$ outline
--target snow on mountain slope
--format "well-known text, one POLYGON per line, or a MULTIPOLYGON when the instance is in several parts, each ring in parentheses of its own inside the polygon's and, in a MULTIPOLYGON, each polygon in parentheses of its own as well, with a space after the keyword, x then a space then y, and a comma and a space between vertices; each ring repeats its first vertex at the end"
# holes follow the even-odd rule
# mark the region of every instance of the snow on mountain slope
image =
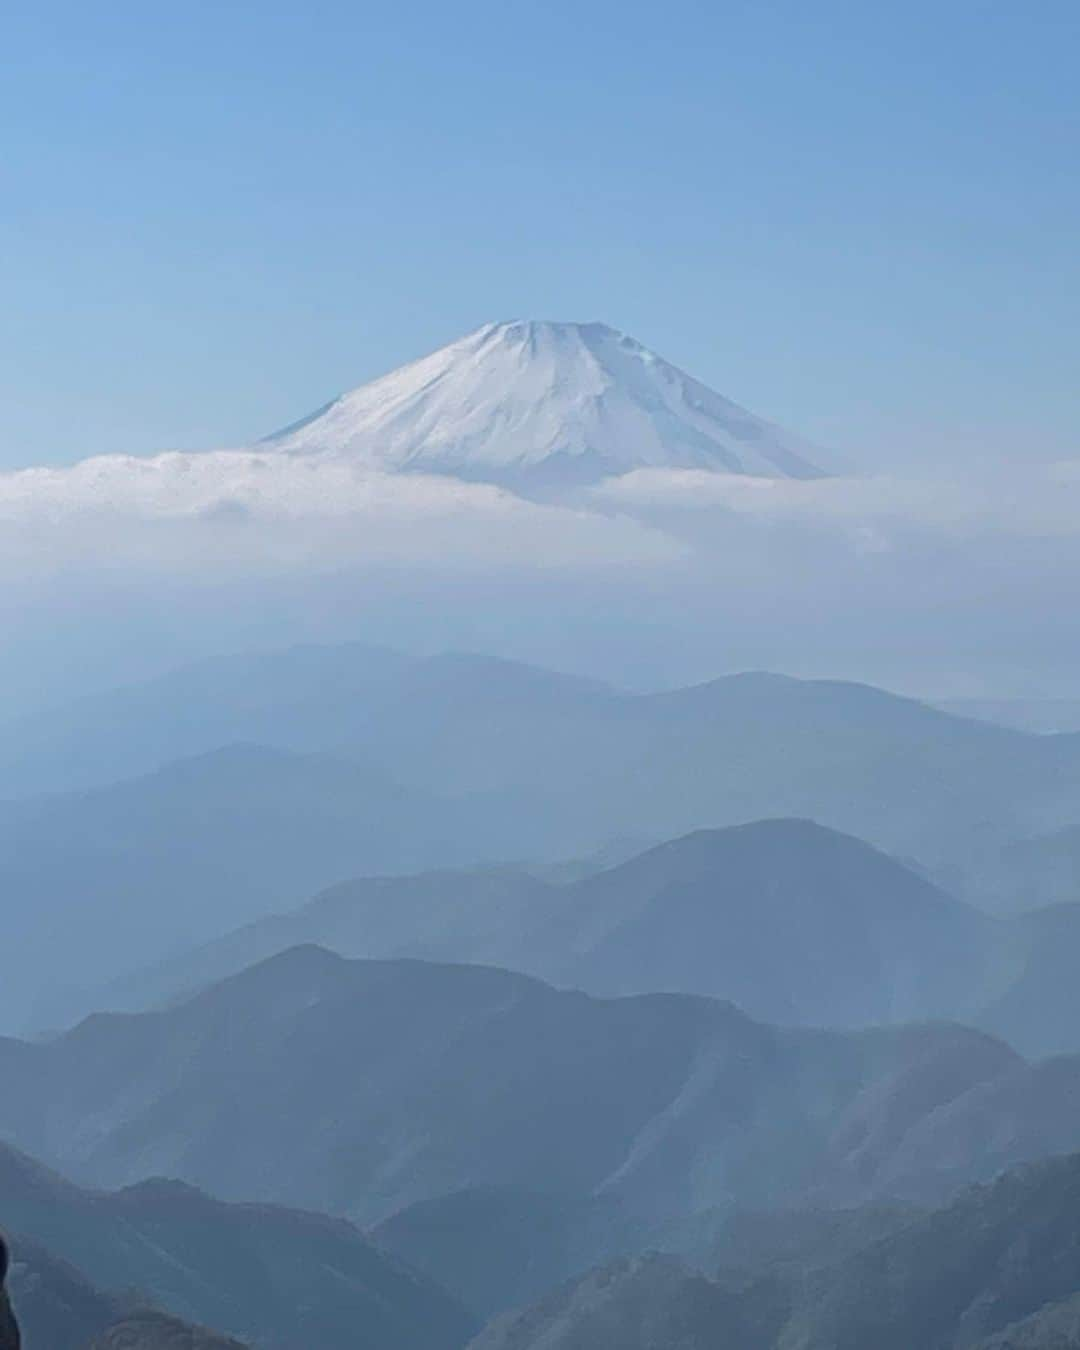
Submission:
POLYGON ((706 470, 771 477, 810 478, 821 476, 801 441, 708 389, 631 338, 604 325, 521 321, 487 325, 438 351, 336 399, 307 418, 267 438, 261 445, 291 455, 339 457, 385 472, 428 472, 516 487, 560 487, 593 482, 644 467, 706 470))

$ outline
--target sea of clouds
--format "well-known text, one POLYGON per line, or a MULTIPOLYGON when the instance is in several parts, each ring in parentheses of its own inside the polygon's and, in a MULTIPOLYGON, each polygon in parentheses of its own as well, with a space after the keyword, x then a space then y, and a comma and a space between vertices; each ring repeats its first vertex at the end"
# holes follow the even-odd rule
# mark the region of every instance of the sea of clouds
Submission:
POLYGON ((292 456, 257 450, 89 458, 66 468, 35 468, 0 475, 0 612, 10 652, 30 630, 48 662, 60 651, 116 647, 118 675, 145 631, 168 632, 168 659, 245 640, 244 618, 258 613, 261 641, 371 636, 383 641, 479 647, 645 683, 671 682, 747 666, 864 676, 902 687, 936 686, 941 693, 1020 689, 1064 693, 1080 649, 1071 618, 1080 570, 1080 459, 987 472, 776 480, 688 471, 640 470, 556 501, 532 501, 500 488, 426 475, 372 473, 336 457, 292 456), (160 611, 164 595, 179 625, 160 611))

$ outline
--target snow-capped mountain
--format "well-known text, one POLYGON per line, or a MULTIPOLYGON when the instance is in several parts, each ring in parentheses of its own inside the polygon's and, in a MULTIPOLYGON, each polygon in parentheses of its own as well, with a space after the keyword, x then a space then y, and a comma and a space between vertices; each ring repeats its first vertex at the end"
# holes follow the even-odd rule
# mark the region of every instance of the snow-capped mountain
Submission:
POLYGON ((311 415, 273 435, 259 446, 291 455, 339 457, 382 471, 433 473, 521 488, 555 488, 592 482, 640 468, 679 468, 774 477, 819 477, 805 443, 709 389, 629 337, 603 324, 516 321, 487 325, 432 354, 339 397, 311 415))

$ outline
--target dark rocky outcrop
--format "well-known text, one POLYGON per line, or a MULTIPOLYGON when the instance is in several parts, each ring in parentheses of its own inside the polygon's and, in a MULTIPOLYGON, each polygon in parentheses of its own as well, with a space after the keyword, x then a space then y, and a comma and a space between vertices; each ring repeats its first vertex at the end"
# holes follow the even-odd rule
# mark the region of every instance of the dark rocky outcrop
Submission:
POLYGON ((0 1350, 20 1350, 20 1334, 10 1304, 6 1289, 6 1281, 9 1264, 9 1250, 5 1241, 0 1236, 0 1350))
MULTIPOLYGON (((21 1233, 12 1239, 9 1285, 11 1301, 20 1326, 25 1350, 86 1350, 89 1343, 126 1314, 126 1305, 123 1299, 98 1288, 73 1266, 21 1233)), ((7 1350, 8 1342, 0 1339, 0 1346, 7 1350)), ((6 1195, 0 1183, 0 1195, 6 1195)))

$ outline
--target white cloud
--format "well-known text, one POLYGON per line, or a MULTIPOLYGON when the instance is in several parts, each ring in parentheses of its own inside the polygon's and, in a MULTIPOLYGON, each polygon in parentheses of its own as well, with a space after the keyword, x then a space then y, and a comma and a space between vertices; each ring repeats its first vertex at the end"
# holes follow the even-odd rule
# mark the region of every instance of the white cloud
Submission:
POLYGON ((902 477, 896 476, 838 477, 809 480, 751 478, 694 471, 642 469, 604 483, 594 492, 595 499, 652 519, 660 512, 668 525, 677 529, 674 513, 712 513, 768 523, 818 527, 832 531, 851 526, 851 542, 874 540, 876 548, 886 547, 890 535, 901 536, 905 531, 936 532, 951 538, 1001 533, 1016 536, 1080 536, 1080 460, 1030 466, 1011 472, 993 471, 981 476, 902 477))
POLYGON ((642 469, 557 505, 530 502, 498 488, 440 477, 370 472, 338 459, 224 451, 137 458, 105 455, 73 466, 0 475, 0 622, 6 659, 32 663, 56 682, 67 662, 75 679, 91 650, 121 662, 151 639, 181 651, 362 635, 392 644, 479 647, 558 666, 586 666, 622 681, 676 681, 749 666, 933 685, 946 672, 979 680, 990 666, 1020 671, 1017 681, 1070 683, 1080 652, 1062 615, 1071 611, 1080 564, 1080 461, 977 476, 835 478, 804 482, 642 469))
POLYGON ((361 562, 428 563, 440 566, 517 565, 544 570, 658 564, 679 556, 683 549, 672 537, 622 514, 605 515, 580 507, 537 504, 494 487, 423 475, 388 475, 358 468, 343 461, 244 451, 223 451, 204 454, 169 453, 150 458, 102 455, 65 468, 35 468, 0 476, 0 560, 8 567, 42 572, 76 562, 178 569, 315 567, 361 562))

